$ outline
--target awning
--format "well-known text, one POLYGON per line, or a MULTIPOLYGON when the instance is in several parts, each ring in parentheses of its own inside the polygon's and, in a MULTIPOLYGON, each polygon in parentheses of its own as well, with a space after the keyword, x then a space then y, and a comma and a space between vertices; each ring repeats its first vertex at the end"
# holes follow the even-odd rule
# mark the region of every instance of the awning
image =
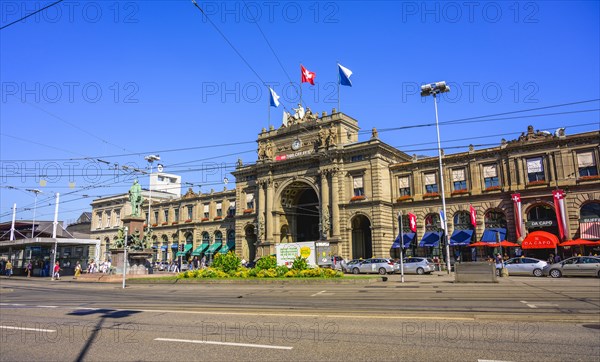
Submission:
POLYGON ((192 244, 186 244, 184 250, 177 253, 176 256, 184 256, 189 253, 193 246, 192 244))
POLYGON ((171 248, 173 249, 177 249, 178 248, 178 244, 177 243, 173 243, 172 245, 171 243, 171 248))
POLYGON ((222 247, 222 244, 220 243, 213 243, 208 249, 206 252, 206 254, 214 254, 218 249, 222 247))
POLYGON ((154 249, 158 249, 158 246, 156 245, 152 245, 151 248, 154 249))
POLYGON ((453 246, 467 246, 469 245, 472 238, 473 232, 473 230, 467 229, 465 230, 454 230, 454 231, 451 236, 450 241, 450 245, 453 246))
POLYGON ((564 247, 565 246, 575 246, 582 245, 586 246, 593 245, 600 245, 600 242, 596 241, 592 241, 583 239, 577 239, 573 240, 566 241, 560 244, 560 246, 564 247))
POLYGON ((420 247, 435 247, 439 245, 440 240, 442 232, 426 232, 421 240, 419 244, 420 247))
POLYGON ((486 246, 493 247, 519 247, 519 244, 517 243, 510 242, 506 240, 504 240, 499 243, 485 243, 489 245, 486 246))
POLYGON ((548 232, 542 231, 535 231, 528 234, 521 244, 522 249, 552 249, 556 247, 559 243, 558 237, 555 235, 548 232))
POLYGON ((228 242, 226 245, 222 246, 220 250, 219 251, 220 254, 225 254, 229 252, 231 250, 235 250, 235 242, 228 242))
POLYGON ((200 256, 209 246, 209 244, 207 243, 203 243, 193 251, 191 255, 194 256, 200 256))
POLYGON ((581 222, 579 223, 580 235, 581 239, 592 240, 596 240, 600 239, 600 222, 581 222))
MULTIPOLYGON (((409 248, 416 235, 416 233, 409 232, 403 234, 403 248, 409 248)), ((397 236, 397 237, 392 245, 392 248, 400 248, 400 236, 397 236)))
POLYGON ((167 251, 167 246, 164 245, 159 248, 163 251, 167 251))
POLYGON ((485 228, 484 232, 480 241, 485 242, 490 242, 494 243, 498 242, 496 234, 498 231, 500 238, 500 240, 505 240, 506 238, 506 229, 504 228, 485 228))

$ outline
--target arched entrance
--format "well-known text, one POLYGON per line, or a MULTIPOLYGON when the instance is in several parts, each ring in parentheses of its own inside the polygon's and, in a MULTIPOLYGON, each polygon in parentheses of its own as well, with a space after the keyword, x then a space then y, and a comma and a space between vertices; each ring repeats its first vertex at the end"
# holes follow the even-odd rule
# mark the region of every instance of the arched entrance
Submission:
POLYGON ((369 219, 363 215, 357 215, 351 220, 352 230, 352 258, 357 259, 361 258, 366 259, 372 257, 372 245, 371 224, 369 219))
POLYGON ((311 186, 304 182, 296 181, 285 187, 281 195, 281 206, 285 219, 280 231, 287 230, 287 241, 293 242, 312 241, 320 239, 319 207, 319 199, 316 192, 311 186))
POLYGON ((527 230, 528 232, 539 231, 545 231, 555 235, 559 235, 558 225, 554 208, 548 205, 544 204, 538 204, 529 209, 527 213, 528 220, 526 224, 527 230))
POLYGON ((245 236, 244 255, 247 251, 248 261, 253 261, 256 257, 256 246, 257 238, 254 226, 249 224, 245 229, 245 236))

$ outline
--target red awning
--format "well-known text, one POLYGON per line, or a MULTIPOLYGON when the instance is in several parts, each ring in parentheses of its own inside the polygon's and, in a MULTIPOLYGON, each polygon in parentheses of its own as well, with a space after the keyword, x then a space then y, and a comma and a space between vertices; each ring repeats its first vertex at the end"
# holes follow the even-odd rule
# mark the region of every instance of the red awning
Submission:
POLYGON ((504 247, 519 247, 519 244, 507 241, 508 240, 504 240, 499 243, 491 243, 490 246, 497 247, 501 246, 504 247))
POLYGON ((468 245, 468 247, 494 247, 494 243, 484 242, 478 241, 480 242, 475 242, 468 245))
POLYGON ((569 246, 588 245, 600 245, 600 242, 596 241, 592 241, 583 239, 574 239, 576 240, 572 240, 566 241, 560 244, 560 246, 569 246))
POLYGON ((521 244, 522 249, 554 249, 559 243, 558 237, 555 235, 548 232, 542 231, 535 231, 528 234, 521 244))

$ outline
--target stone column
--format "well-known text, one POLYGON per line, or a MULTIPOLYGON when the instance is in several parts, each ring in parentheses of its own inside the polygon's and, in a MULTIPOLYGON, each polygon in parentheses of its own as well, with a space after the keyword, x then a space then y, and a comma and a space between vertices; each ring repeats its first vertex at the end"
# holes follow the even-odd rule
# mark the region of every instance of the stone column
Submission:
POLYGON ((264 187, 265 181, 261 180, 257 182, 258 192, 258 204, 256 212, 258 224, 258 228, 257 233, 258 238, 261 243, 265 241, 265 234, 261 235, 261 222, 264 223, 265 221, 264 217, 266 201, 265 203, 265 194, 264 187))
POLYGON ((335 238, 340 238, 340 232, 339 209, 339 191, 338 180, 339 174, 335 168, 331 173, 332 202, 332 206, 331 208, 332 212, 332 216, 331 220, 332 224, 333 236, 335 238))
POLYGON ((266 195, 266 223, 265 227, 266 229, 266 240, 273 243, 273 234, 274 228, 272 208, 273 206, 273 198, 274 186, 273 181, 274 180, 270 179, 266 181, 267 188, 266 195))
POLYGON ((328 170, 320 170, 321 180, 320 184, 321 190, 321 203, 320 214, 321 230, 324 237, 327 238, 329 235, 329 225, 324 225, 325 222, 329 223, 329 217, 323 214, 324 211, 328 213, 330 208, 329 205, 329 187, 328 183, 327 176, 329 172, 328 170))
POLYGON ((556 180, 555 170, 554 165, 554 154, 552 153, 548 153, 547 156, 547 165, 544 165, 544 167, 548 167, 549 173, 545 173, 550 176, 548 177, 550 178, 545 181, 551 182, 556 180))

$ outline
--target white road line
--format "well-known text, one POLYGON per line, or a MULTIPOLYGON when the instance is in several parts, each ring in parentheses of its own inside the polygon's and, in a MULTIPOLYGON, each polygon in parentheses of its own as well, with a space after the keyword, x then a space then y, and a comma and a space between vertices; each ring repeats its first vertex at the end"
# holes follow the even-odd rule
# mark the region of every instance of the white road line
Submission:
POLYGON ((286 346, 267 345, 257 344, 238 343, 228 342, 207 341, 197 340, 175 339, 167 338, 155 338, 154 341, 178 342, 187 343, 203 344, 222 345, 226 346, 247 347, 255 348, 276 349, 290 350, 294 347, 286 346))
POLYGON ((35 307, 42 308, 58 308, 58 306, 48 306, 42 305, 38 305, 35 307))
POLYGON ((522 303, 526 304, 529 302, 525 301, 521 300, 523 301, 519 301, 522 303))
POLYGON ((43 329, 35 328, 14 327, 11 326, 0 326, 0 329, 19 330, 31 331, 40 332, 56 332, 56 330, 43 329))
POLYGON ((478 358, 478 362, 509 362, 507 361, 495 360, 479 359, 478 358))
POLYGON ((310 296, 312 297, 316 296, 325 292, 327 290, 323 290, 321 291, 316 293, 310 296))

